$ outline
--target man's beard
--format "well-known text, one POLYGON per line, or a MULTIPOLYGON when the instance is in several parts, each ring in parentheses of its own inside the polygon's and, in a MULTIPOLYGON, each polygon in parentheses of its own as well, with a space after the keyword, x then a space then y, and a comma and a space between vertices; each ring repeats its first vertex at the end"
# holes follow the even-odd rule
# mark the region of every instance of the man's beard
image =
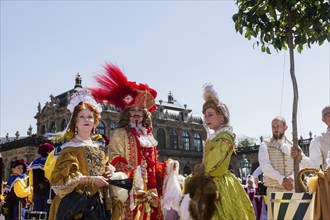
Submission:
POLYGON ((279 140, 283 138, 284 134, 285 133, 279 133, 277 134, 273 133, 273 137, 275 140, 279 140))

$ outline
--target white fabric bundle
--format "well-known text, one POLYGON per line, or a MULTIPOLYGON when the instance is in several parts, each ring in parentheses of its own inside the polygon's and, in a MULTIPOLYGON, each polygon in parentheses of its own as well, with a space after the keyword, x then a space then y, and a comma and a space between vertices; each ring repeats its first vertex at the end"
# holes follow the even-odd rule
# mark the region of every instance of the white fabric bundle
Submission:
POLYGON ((178 213, 180 217, 181 220, 192 220, 191 216, 190 215, 189 209, 189 205, 191 198, 190 199, 189 194, 185 194, 180 205, 180 207, 178 213))
MULTIPOLYGON (((111 185, 110 184, 111 194, 113 196, 117 196, 119 200, 123 203, 125 203, 128 198, 128 190, 127 190, 123 188, 111 185)), ((114 172, 111 177, 110 179, 113 180, 127 179, 128 178, 126 174, 122 172, 114 172)))
POLYGON ((171 160, 167 165, 167 173, 164 180, 163 190, 163 194, 162 205, 163 209, 169 210, 174 209, 172 210, 178 211, 179 209, 180 201, 182 197, 182 193, 178 175, 179 166, 179 162, 177 161, 171 160))

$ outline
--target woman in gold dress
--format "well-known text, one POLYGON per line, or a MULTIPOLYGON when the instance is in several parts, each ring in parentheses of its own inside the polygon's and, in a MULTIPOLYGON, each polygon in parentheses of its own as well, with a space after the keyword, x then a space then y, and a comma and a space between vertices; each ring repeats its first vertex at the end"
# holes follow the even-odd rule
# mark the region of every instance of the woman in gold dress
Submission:
POLYGON ((102 188, 109 185, 108 180, 110 176, 110 171, 106 171, 107 163, 107 156, 106 147, 101 142, 91 140, 91 134, 96 128, 99 122, 102 109, 100 105, 96 103, 91 94, 86 90, 83 89, 76 92, 71 99, 68 109, 73 113, 66 132, 66 137, 74 137, 61 146, 61 151, 56 161, 55 167, 51 174, 50 183, 56 194, 57 194, 52 204, 49 219, 55 219, 59 220, 70 219, 92 219, 102 220, 106 218, 105 215, 104 203, 102 200, 102 188))

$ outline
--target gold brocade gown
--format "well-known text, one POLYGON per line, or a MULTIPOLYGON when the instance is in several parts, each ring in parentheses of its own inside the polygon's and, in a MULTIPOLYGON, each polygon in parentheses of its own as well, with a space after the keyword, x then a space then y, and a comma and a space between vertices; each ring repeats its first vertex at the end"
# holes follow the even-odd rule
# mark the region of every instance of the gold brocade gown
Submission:
POLYGON ((51 174, 50 183, 53 187, 57 189, 57 194, 54 199, 51 205, 49 217, 49 220, 55 220, 58 209, 60 203, 62 198, 70 193, 74 190, 80 193, 86 192, 90 197, 101 191, 98 187, 84 184, 79 185, 79 180, 80 176, 102 176, 105 170, 107 159, 104 147, 99 145, 100 144, 96 142, 91 145, 77 145, 80 143, 68 142, 63 150, 62 149, 57 159, 56 160, 56 164, 51 174))
POLYGON ((216 210, 212 219, 216 220, 221 219, 235 220, 246 219, 255 219, 253 207, 247 195, 238 179, 228 170, 230 159, 235 147, 234 145, 235 140, 232 134, 226 131, 222 131, 211 140, 206 141, 205 145, 204 158, 203 162, 205 166, 206 172, 210 174, 213 178, 220 196, 216 201, 216 210))

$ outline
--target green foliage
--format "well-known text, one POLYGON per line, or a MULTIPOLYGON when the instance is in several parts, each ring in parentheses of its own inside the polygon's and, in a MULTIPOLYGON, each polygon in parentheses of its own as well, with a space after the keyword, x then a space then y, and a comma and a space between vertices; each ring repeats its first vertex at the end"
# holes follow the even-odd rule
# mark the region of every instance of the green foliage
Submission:
POLYGON ((281 50, 285 50, 289 48, 288 43, 288 34, 292 34, 293 38, 293 48, 297 50, 300 53, 306 45, 310 48, 312 44, 317 43, 321 46, 325 40, 330 41, 330 5, 329 0, 235 0, 239 11, 231 17, 235 23, 235 30, 246 38, 250 40, 252 37, 257 39, 257 46, 261 45, 261 51, 270 54, 270 46, 273 46, 276 51, 281 50), (290 14, 292 24, 290 28, 289 24, 289 16, 290 14))
POLYGON ((239 137, 237 141, 238 141, 237 146, 238 148, 243 147, 254 146, 256 143, 257 139, 245 136, 241 136, 243 137, 239 137))

